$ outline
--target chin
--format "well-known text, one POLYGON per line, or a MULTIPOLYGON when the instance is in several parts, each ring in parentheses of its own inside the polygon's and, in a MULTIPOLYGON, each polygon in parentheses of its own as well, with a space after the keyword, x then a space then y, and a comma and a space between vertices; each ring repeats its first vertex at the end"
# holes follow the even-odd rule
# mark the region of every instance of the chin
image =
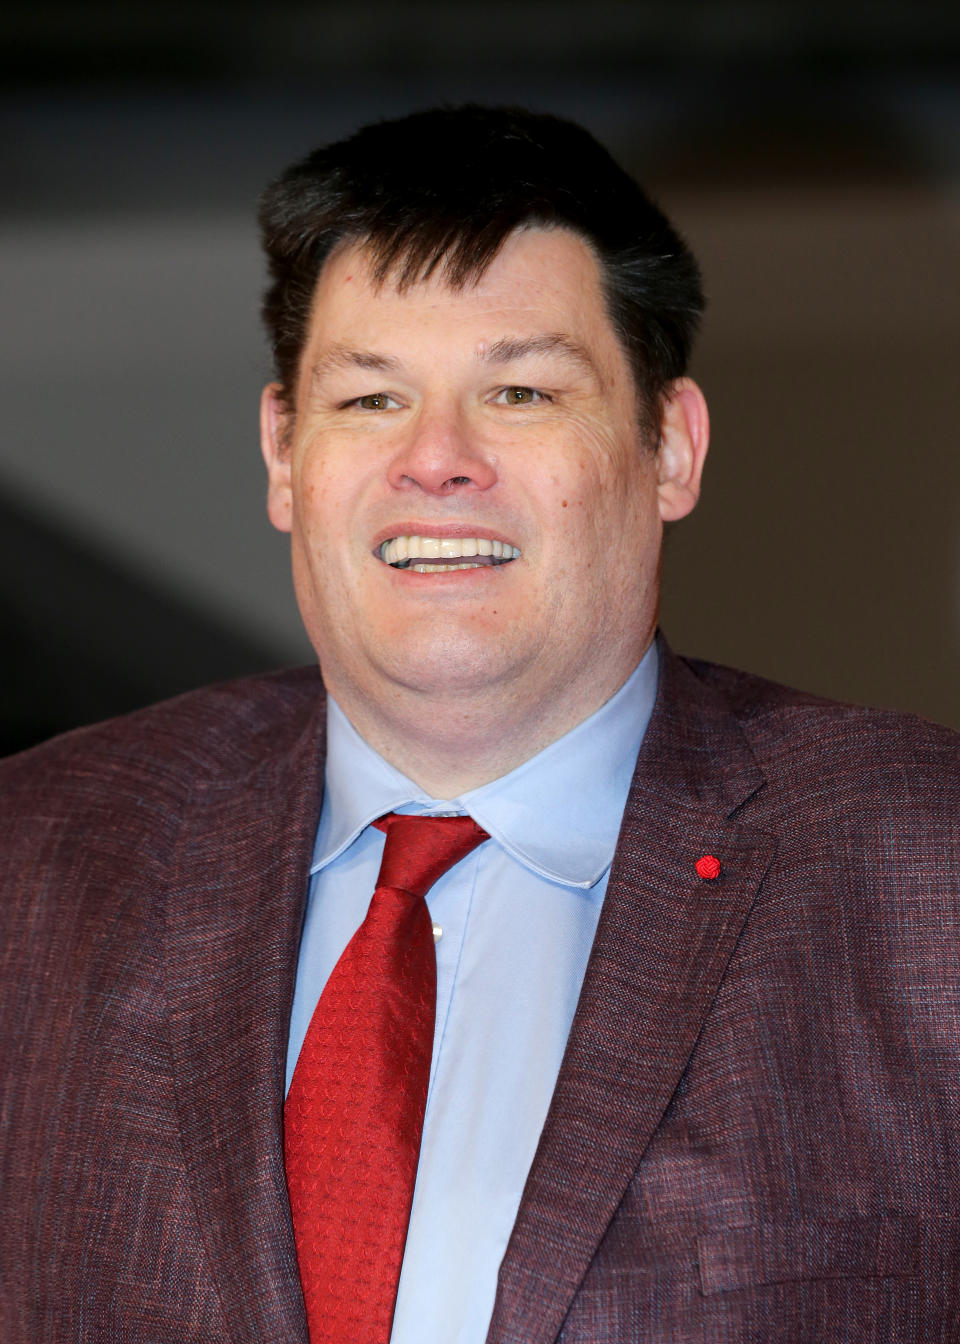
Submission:
POLYGON ((494 685, 502 685, 514 679, 526 663, 527 657, 516 641, 500 633, 496 638, 458 629, 435 639, 403 639, 392 641, 376 660, 388 679, 410 690, 428 693, 439 698, 458 697, 467 694, 475 694, 494 685))

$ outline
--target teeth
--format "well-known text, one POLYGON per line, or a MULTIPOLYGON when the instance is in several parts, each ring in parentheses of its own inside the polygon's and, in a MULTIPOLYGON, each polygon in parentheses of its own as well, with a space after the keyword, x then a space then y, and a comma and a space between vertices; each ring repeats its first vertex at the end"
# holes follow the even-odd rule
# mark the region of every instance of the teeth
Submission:
MULTIPOLYGON (((380 558, 388 564, 407 567, 409 561, 440 561, 447 562, 475 556, 488 557, 496 563, 503 563, 521 557, 520 549, 502 541, 476 537, 450 538, 425 537, 412 535, 392 538, 382 543, 379 549, 380 558)), ((425 568, 420 563, 409 566, 418 572, 434 572, 438 570, 460 568, 476 568, 478 565, 459 565, 446 563, 438 565, 430 564, 425 568)))
POLYGON ((475 569, 482 567, 476 563, 448 564, 444 563, 434 564, 423 564, 419 563, 412 566, 413 571, 419 573, 450 572, 448 571, 475 569))

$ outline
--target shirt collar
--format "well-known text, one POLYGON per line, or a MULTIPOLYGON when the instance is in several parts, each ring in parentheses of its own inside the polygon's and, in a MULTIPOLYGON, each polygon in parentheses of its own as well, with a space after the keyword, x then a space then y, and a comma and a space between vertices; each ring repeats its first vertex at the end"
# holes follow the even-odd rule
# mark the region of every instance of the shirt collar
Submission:
POLYGON ((657 656, 655 643, 619 691, 590 717, 505 776, 447 801, 432 798, 385 760, 361 738, 337 704, 328 696, 325 789, 311 872, 317 872, 338 857, 372 821, 389 811, 428 812, 466 812, 519 862, 548 880, 583 888, 594 886, 610 867, 637 755, 653 708, 657 679, 657 656))

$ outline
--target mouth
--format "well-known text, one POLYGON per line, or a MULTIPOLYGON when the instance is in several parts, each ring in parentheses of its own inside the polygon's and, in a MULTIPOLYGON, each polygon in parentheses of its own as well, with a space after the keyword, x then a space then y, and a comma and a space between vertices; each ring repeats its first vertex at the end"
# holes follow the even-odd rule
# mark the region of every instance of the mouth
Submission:
POLYGON ((385 540, 375 551, 378 558, 395 569, 408 569, 418 573, 436 573, 505 565, 519 558, 521 554, 520 549, 507 542, 477 537, 432 537, 412 535, 402 535, 385 540))

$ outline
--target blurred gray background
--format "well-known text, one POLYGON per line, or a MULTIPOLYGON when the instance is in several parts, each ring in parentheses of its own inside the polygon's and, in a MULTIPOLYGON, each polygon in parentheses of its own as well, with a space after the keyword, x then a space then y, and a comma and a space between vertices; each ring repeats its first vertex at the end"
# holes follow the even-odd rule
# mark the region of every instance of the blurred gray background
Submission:
POLYGON ((216 678, 310 658, 290 592, 286 545, 266 524, 256 422, 259 387, 270 375, 257 315, 261 276, 253 218, 259 188, 297 155, 366 121, 442 101, 511 101, 579 118, 638 176, 686 233, 703 265, 711 304, 693 371, 711 402, 715 437, 701 507, 669 537, 662 622, 676 647, 831 695, 908 709, 960 726, 960 378, 960 7, 954 4, 871 4, 520 0, 509 3, 194 3, 7 5, 0 26, 1 183, 0 474, 0 751, 216 678))

